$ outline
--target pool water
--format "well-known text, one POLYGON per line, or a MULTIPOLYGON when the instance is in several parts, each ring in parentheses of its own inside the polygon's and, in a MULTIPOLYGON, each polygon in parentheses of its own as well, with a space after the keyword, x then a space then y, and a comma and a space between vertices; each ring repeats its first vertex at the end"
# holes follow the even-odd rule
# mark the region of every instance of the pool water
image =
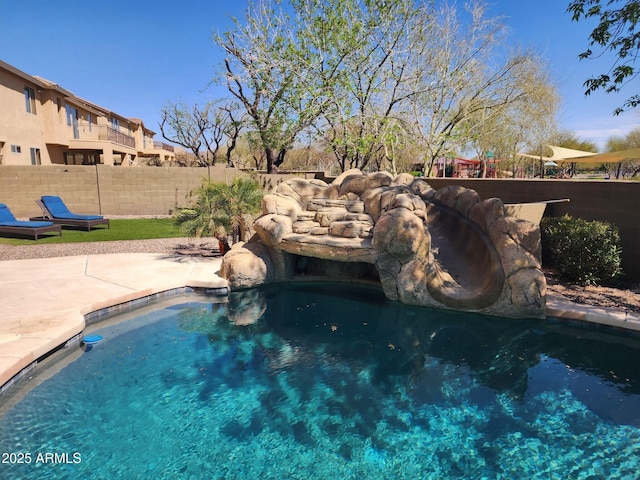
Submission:
POLYGON ((30 389, 0 420, 0 478, 167 479, 355 479, 637 478, 640 466, 640 340, 632 336, 541 321, 511 320, 409 307, 388 301, 378 289, 358 286, 299 284, 233 292, 225 304, 203 296, 189 296, 162 308, 149 309, 125 321, 110 320, 96 325, 90 333, 102 335, 103 341, 84 351, 79 349, 59 372, 30 389))

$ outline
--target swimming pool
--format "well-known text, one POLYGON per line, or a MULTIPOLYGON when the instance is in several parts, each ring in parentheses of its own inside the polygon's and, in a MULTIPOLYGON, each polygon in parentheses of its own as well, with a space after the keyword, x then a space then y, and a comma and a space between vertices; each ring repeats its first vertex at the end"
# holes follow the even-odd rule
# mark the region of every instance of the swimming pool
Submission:
POLYGON ((510 320, 411 307, 388 301, 378 289, 360 286, 294 283, 231 293, 226 304, 207 296, 186 296, 127 316, 123 322, 116 317, 91 327, 105 339, 87 351, 77 349, 55 368, 57 374, 24 387, 18 403, 1 398, 5 412, 0 421, 0 478, 197 478, 241 479, 540 478, 635 478, 640 467, 640 339, 632 336, 541 321, 510 320))

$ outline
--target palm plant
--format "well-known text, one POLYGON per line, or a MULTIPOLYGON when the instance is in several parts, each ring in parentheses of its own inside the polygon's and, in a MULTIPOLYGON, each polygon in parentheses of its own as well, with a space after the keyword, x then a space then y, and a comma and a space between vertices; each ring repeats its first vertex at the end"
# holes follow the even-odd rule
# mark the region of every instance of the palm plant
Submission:
POLYGON ((225 220, 223 225, 231 230, 233 237, 233 242, 241 241, 245 241, 255 214, 260 210, 262 200, 264 193, 259 184, 250 179, 244 178, 236 178, 230 185, 220 182, 215 183, 211 186, 215 192, 215 196, 218 200, 217 206, 225 220))
POLYGON ((174 216, 176 224, 180 225, 185 234, 191 237, 214 236, 219 237, 225 235, 228 230, 233 231, 233 242, 246 240, 246 234, 253 219, 252 215, 260 209, 263 193, 258 183, 249 179, 237 178, 229 185, 223 182, 207 181, 195 192, 196 200, 193 206, 179 209, 174 216))

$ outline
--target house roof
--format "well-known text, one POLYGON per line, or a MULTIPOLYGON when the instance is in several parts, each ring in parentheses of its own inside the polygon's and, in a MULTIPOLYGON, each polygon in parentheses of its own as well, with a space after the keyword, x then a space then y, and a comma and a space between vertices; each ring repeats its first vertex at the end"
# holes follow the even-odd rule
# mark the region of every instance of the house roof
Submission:
POLYGON ((148 132, 155 134, 156 133, 145 127, 141 119, 133 118, 128 118, 115 112, 84 99, 61 87, 57 83, 36 75, 30 75, 5 62, 0 59, 0 69, 4 69, 21 78, 43 89, 50 89, 58 92, 69 102, 80 104, 89 110, 90 112, 107 116, 112 116, 139 125, 148 132))

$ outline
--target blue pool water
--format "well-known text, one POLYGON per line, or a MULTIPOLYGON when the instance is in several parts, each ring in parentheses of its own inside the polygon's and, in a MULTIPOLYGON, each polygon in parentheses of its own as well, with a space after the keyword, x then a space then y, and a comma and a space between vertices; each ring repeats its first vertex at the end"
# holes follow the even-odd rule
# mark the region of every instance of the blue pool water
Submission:
POLYGON ((538 321, 510 320, 408 307, 388 301, 376 288, 302 284, 285 287, 278 286, 233 293, 224 305, 203 296, 184 297, 184 302, 140 313, 132 319, 100 323, 91 331, 104 339, 85 352, 79 349, 58 373, 34 387, 0 418, 0 478, 76 479, 331 479, 560 478, 565 479, 636 478, 640 469, 640 341, 635 337, 538 321))

